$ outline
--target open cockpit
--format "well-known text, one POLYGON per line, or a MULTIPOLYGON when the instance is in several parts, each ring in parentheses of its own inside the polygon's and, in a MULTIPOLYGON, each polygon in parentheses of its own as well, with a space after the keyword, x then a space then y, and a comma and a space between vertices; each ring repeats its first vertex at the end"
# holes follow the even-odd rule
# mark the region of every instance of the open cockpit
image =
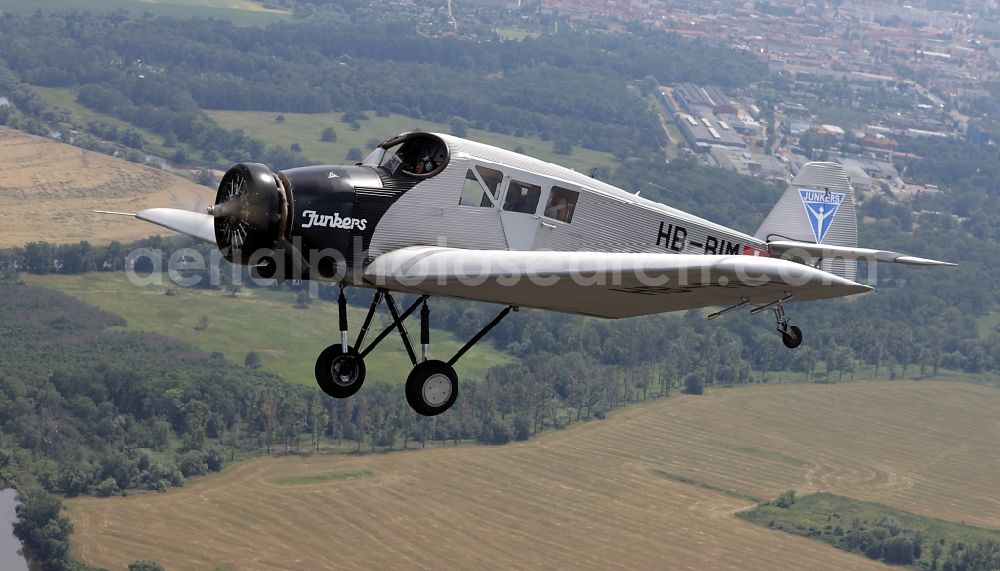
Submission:
POLYGON ((443 171, 449 162, 450 156, 448 145, 439 137, 433 134, 422 132, 412 132, 399 135, 382 142, 361 164, 384 169, 390 177, 401 175, 421 179, 433 177, 443 171))

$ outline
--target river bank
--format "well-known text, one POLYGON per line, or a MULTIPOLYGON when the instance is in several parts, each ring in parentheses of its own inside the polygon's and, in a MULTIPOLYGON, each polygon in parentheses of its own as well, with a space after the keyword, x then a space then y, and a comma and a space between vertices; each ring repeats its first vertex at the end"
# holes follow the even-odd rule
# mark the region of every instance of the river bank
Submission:
POLYGON ((15 536, 13 528, 14 524, 17 520, 16 508, 19 503, 19 495, 16 489, 10 488, 0 490, 0 569, 7 571, 35 571, 36 566, 30 565, 22 551, 23 547, 19 539, 15 536))

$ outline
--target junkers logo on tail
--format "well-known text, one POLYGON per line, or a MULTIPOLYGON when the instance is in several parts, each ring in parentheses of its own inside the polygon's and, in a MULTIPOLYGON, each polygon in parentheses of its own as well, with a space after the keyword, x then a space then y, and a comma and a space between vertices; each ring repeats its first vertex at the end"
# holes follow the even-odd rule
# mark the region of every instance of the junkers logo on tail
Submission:
POLYGON ((355 229, 363 231, 366 229, 367 219, 362 219, 347 217, 341 217, 339 213, 335 213, 332 215, 319 215, 316 211, 310 210, 302 212, 302 216, 308 220, 302 226, 303 230, 314 227, 322 227, 351 230, 355 229))
POLYGON ((805 209, 816 243, 822 243, 832 223, 838 209, 845 198, 846 194, 842 193, 831 192, 827 189, 821 190, 799 189, 800 197, 805 209))

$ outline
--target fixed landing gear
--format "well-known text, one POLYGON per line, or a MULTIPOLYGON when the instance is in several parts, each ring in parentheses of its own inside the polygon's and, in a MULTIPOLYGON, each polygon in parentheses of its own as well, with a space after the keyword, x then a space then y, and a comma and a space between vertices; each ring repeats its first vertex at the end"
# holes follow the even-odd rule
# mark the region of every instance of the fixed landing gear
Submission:
POLYGON ((755 308, 750 314, 754 314, 768 308, 772 309, 776 323, 776 329, 781 333, 783 344, 790 349, 794 349, 800 346, 803 340, 803 335, 800 328, 790 324, 790 320, 786 315, 782 304, 793 296, 786 294, 786 296, 780 300, 755 308))
POLYGON ((323 351, 316 362, 315 373, 318 384, 325 393, 334 398, 346 398, 356 393, 362 386, 366 372, 364 358, 387 336, 394 330, 398 331, 407 353, 414 366, 407 378, 405 390, 407 400, 412 409, 423 416, 433 416, 443 413, 453 405, 458 396, 458 377, 453 365, 505 317, 517 308, 511 306, 506 308, 474 336, 448 362, 429 359, 430 339, 430 312, 426 295, 419 298, 403 312, 399 312, 393 297, 386 290, 377 290, 354 347, 348 344, 347 314, 346 299, 342 286, 338 302, 341 343, 333 345, 323 351), (361 348, 377 309, 384 298, 393 321, 365 349, 361 348), (405 320, 420 306, 420 333, 421 353, 419 362, 404 324, 405 320))
POLYGON ((336 398, 346 398, 356 393, 364 383, 366 373, 366 369, 363 358, 355 349, 348 344, 347 314, 346 301, 343 288, 341 288, 338 300, 339 324, 341 343, 326 348, 320 355, 316 363, 314 373, 319 386, 327 395, 336 398))
POLYGON ((790 349, 795 349, 800 345, 803 339, 801 329, 797 326, 791 325, 787 331, 782 332, 782 339, 785 346, 790 349))
POLYGON ((803 335, 801 330, 798 326, 790 325, 789 321, 780 305, 773 308, 775 315, 777 326, 777 330, 781 333, 783 344, 790 349, 794 349, 800 346, 803 340, 803 335))
POLYGON ((429 360, 417 364, 412 370, 407 379, 405 389, 407 401, 413 410, 424 416, 435 416, 449 409, 457 399, 458 393, 458 377, 453 367, 440 360, 429 360))
MULTIPOLYGON (((781 333, 783 344, 790 349, 794 349, 800 346, 803 340, 803 335, 800 328, 790 324, 790 320, 786 315, 782 304, 794 296, 787 291, 781 299, 762 305, 754 307, 750 310, 750 315, 756 315, 768 309, 772 310, 775 318, 777 330, 781 333)), ((707 319, 712 320, 744 306, 750 303, 749 299, 741 297, 736 304, 709 315, 707 319)))
POLYGON ((328 395, 335 398, 347 398, 356 393, 364 383, 366 372, 366 368, 363 359, 353 347, 347 346, 346 352, 340 343, 329 347, 323 351, 317 360, 315 367, 315 375, 320 388, 328 395))
POLYGON ((803 340, 803 335, 801 329, 797 326, 790 324, 790 320, 785 314, 782 303, 778 302, 771 307, 775 318, 777 330, 781 333, 783 344, 790 349, 794 349, 800 346, 803 340))
POLYGON ((776 329, 781 333, 783 343, 787 348, 794 349, 801 345, 803 339, 803 335, 800 328, 790 324, 790 320, 786 315, 782 305, 793 297, 792 293, 787 292, 781 299, 756 307, 750 311, 751 315, 755 315, 767 309, 772 309, 776 323, 776 329))
POLYGON ((408 376, 405 387, 406 400, 413 410, 424 416, 435 416, 449 409, 458 397, 458 376, 451 363, 429 359, 430 341, 430 311, 425 299, 421 307, 420 322, 421 362, 417 363, 414 358, 414 367, 408 376))

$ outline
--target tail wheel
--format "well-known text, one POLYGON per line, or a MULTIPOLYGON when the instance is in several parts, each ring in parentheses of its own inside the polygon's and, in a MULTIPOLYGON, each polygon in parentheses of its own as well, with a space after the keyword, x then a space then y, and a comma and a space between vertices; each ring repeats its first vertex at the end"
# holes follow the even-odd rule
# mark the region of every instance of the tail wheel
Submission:
POLYGON ((782 333, 782 339, 785 346, 790 349, 794 349, 800 346, 803 340, 802 330, 798 326, 790 325, 787 330, 782 333))
POLYGON ((315 376, 319 386, 327 395, 336 398, 347 398, 356 393, 364 383, 366 372, 366 368, 363 359, 353 347, 348 346, 347 351, 343 351, 341 343, 329 347, 322 352, 317 360, 315 367, 315 376))
POLYGON ((405 389, 407 400, 412 409, 423 416, 433 416, 443 413, 453 405, 458 396, 458 378, 454 368, 442 361, 436 360, 431 360, 417 364, 408 376, 405 389))

